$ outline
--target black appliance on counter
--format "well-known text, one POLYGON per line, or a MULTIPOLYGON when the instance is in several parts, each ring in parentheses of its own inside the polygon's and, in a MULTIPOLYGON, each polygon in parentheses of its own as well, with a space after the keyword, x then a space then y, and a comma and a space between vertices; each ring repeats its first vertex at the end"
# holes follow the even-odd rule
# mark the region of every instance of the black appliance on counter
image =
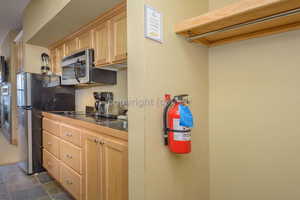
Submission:
POLYGON ((17 165, 28 174, 37 173, 43 171, 42 162, 42 120, 41 111, 75 111, 75 89, 72 87, 60 87, 60 80, 59 76, 52 76, 28 73, 19 73, 17 76, 17 102, 19 123, 18 127, 19 137, 19 143, 21 150, 21 162, 17 165))
POLYGON ((111 118, 117 118, 119 113, 118 114, 119 109, 115 110, 113 109, 116 108, 116 105, 114 105, 113 93, 111 92, 94 92, 95 103, 96 115, 100 116, 98 117, 111 118))

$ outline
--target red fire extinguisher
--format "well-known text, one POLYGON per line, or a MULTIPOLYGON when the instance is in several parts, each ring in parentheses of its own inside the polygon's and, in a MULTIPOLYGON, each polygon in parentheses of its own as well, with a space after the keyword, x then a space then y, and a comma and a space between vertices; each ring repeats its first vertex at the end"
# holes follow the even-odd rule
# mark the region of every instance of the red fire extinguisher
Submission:
POLYGON ((171 152, 179 154, 186 154, 191 152, 191 130, 193 123, 192 115, 188 107, 188 103, 189 103, 187 99, 188 95, 181 95, 175 96, 172 100, 170 95, 165 95, 166 102, 166 106, 164 110, 164 135, 165 145, 169 145, 168 146, 171 152))

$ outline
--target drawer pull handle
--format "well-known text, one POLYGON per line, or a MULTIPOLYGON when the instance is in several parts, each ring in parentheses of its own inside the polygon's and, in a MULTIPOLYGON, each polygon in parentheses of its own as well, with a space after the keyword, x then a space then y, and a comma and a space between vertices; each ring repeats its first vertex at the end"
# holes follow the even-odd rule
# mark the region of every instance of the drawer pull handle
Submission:
POLYGON ((72 159, 72 156, 68 154, 65 156, 70 159, 72 159))
POLYGON ((70 133, 66 133, 67 138, 68 137, 72 137, 72 134, 70 133))
POLYGON ((72 181, 66 180, 66 184, 68 185, 72 185, 73 184, 72 181))
POLYGON ((47 145, 50 146, 53 144, 49 142, 48 141, 47 145))

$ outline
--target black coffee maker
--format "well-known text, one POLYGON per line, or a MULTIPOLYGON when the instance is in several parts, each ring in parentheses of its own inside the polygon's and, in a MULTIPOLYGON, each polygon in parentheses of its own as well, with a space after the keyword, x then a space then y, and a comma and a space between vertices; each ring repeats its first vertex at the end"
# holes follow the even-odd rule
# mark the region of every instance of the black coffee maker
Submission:
POLYGON ((113 99, 113 93, 111 92, 94 92, 95 103, 96 115, 96 116, 108 118, 117 118, 117 114, 113 111, 114 104, 113 99))

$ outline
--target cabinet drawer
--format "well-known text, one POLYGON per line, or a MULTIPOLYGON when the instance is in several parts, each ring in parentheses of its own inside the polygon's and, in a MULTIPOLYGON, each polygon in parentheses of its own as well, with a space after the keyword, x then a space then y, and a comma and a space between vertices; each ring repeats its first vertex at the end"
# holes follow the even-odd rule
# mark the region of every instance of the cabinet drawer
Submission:
POLYGON ((59 123, 49 119, 45 118, 43 118, 43 129, 59 137, 60 133, 60 127, 59 123))
POLYGON ((81 193, 82 195, 81 188, 82 190, 81 185, 82 177, 75 172, 67 166, 65 164, 61 163, 60 173, 61 179, 61 184, 71 195, 77 199, 75 200, 80 200, 81 198, 81 193))
POLYGON ((69 143, 62 141, 60 143, 60 159, 67 165, 76 171, 76 172, 81 174, 82 172, 81 158, 82 154, 81 149, 69 143))
POLYGON ((49 132, 43 131, 43 146, 47 151, 51 153, 56 157, 59 159, 59 149, 60 139, 53 135, 48 133, 49 132))
POLYGON ((54 178, 58 181, 60 180, 60 164, 59 160, 58 160, 46 150, 44 148, 43 153, 43 166, 53 177, 54 178))
POLYGON ((61 138, 74 144, 78 146, 81 146, 81 134, 80 130, 66 125, 61 125, 61 138))

